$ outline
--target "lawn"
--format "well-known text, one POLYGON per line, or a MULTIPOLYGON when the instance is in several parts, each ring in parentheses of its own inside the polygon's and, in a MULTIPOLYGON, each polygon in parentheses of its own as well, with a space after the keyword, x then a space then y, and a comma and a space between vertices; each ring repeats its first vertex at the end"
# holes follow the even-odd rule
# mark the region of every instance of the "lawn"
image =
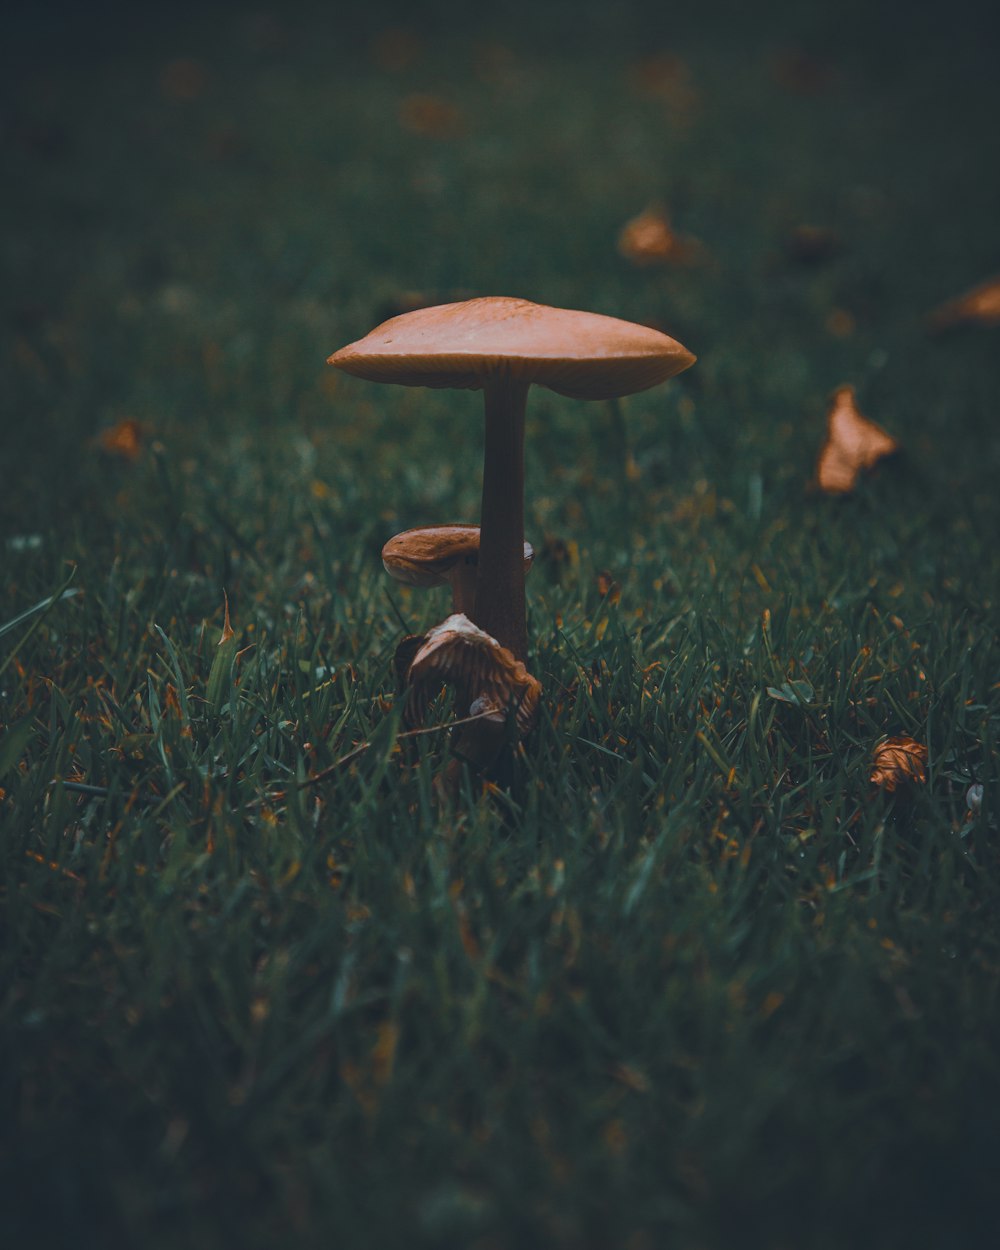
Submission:
POLYGON ((336 6, 23 9, 4 47, 0 483, 0 1238, 10 1246, 201 1248, 346 1247, 764 1250, 970 1250, 993 1244, 1000 1137, 1000 446, 997 325, 928 333, 930 310, 1000 270, 999 86, 987 28, 974 7, 800 6, 517 5, 481 19, 444 0, 424 7, 376 5, 345 19, 336 6), (389 536, 416 524, 478 520, 482 454, 481 395, 374 385, 327 368, 327 355, 406 307, 499 293, 656 324, 699 356, 676 380, 616 403, 572 401, 536 386, 528 399, 526 532, 537 553, 528 582, 530 670, 543 684, 541 719, 498 784, 466 768, 448 791, 450 706, 435 704, 430 733, 408 736, 392 663, 397 642, 447 616, 447 595, 391 583, 378 557, 389 536), (902 447, 839 498, 814 483, 830 394, 843 383, 902 447), (688 243, 672 262, 636 265, 617 248, 624 223, 659 204, 688 243), (873 785, 874 751, 889 736, 927 747, 926 780, 873 785))

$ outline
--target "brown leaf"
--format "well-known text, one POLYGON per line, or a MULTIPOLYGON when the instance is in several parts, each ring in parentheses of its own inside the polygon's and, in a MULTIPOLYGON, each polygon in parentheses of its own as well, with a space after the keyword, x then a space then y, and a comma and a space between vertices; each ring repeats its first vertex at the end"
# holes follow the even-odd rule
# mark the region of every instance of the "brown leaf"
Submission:
POLYGON ((621 596, 621 586, 615 581, 610 572, 605 570, 599 573, 597 579, 598 591, 602 598, 607 598, 611 604, 615 604, 619 603, 621 596))
POLYGON ((873 756, 873 767, 870 778, 871 783, 892 793, 900 786, 910 782, 923 784, 926 780, 925 766, 928 756, 928 748, 909 737, 895 737, 887 739, 876 747, 873 756))
POLYGON ((126 418, 98 433, 96 440, 97 446, 106 454, 116 456, 133 463, 139 458, 146 429, 140 422, 133 418, 126 418))
POLYGON ((856 407, 854 386, 844 385, 835 390, 827 418, 827 438, 818 458, 817 477, 820 488, 829 494, 845 494, 853 490, 860 472, 871 467, 880 459, 898 451, 900 445, 885 430, 862 415, 856 407))
POLYGON ((698 240, 674 232, 664 208, 657 206, 651 206, 624 224, 618 239, 618 250, 625 259, 638 266, 650 266, 672 263, 686 264, 695 262, 703 253, 703 248, 698 240))
POLYGON ((928 319, 928 327, 933 332, 939 332, 956 326, 974 324, 990 326, 1000 325, 1000 275, 975 287, 956 298, 945 303, 932 312, 928 319))

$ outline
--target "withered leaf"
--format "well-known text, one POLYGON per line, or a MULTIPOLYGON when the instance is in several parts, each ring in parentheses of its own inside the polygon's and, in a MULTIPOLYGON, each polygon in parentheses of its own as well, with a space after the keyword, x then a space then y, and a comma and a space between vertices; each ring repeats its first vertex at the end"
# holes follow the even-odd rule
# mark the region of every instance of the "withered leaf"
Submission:
POLYGON ((618 239, 618 250, 625 259, 638 266, 650 266, 672 263, 688 264, 696 260, 704 253, 701 243, 691 237, 678 234, 673 228, 666 212, 661 206, 651 206, 624 224, 618 239))
POLYGON ((946 302, 931 313, 928 319, 928 326, 935 333, 960 325, 975 324, 991 326, 1000 324, 1000 276, 997 276, 946 302))
POLYGON ((97 445, 106 454, 116 456, 134 463, 140 457, 143 439, 146 431, 142 423, 133 418, 126 418, 99 432, 96 439, 97 445))
POLYGON ((844 385, 835 390, 827 418, 827 439, 820 452, 817 465, 817 478, 820 488, 829 494, 845 494, 853 490, 860 472, 871 467, 879 460, 898 451, 900 445, 884 429, 861 414, 856 405, 854 386, 844 385))
POLYGON ((602 598, 606 598, 612 604, 620 603, 621 593, 621 587, 607 570, 599 572, 597 579, 598 591, 602 598))
POLYGON ((903 736, 888 738, 876 747, 873 756, 873 766, 870 778, 871 783, 891 792, 908 783, 925 783, 928 748, 912 738, 903 736))

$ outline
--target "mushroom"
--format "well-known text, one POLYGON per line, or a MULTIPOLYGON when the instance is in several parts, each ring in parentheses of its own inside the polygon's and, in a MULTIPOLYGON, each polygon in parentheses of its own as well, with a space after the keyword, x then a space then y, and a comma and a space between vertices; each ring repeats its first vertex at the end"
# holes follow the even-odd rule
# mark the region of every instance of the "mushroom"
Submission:
MULTIPOLYGON (((474 610, 480 539, 480 527, 461 524, 448 524, 411 529, 397 534, 386 543, 381 552, 384 568, 395 580, 412 587, 428 588, 449 584, 452 592, 452 612, 473 615, 474 610)), ((529 570, 534 557, 533 548, 526 541, 523 545, 524 572, 529 570)))
POLYGON ((573 399, 612 399, 650 388, 693 364, 695 357, 679 343, 659 331, 603 315, 554 308, 515 298, 487 297, 422 309, 392 319, 330 356, 328 363, 356 376, 372 381, 442 388, 483 389, 485 401, 485 440, 480 549, 475 608, 475 622, 521 660, 527 653, 523 552, 524 476, 523 453, 525 404, 529 386, 534 382, 573 399))
POLYGON ((513 654, 477 626, 464 614, 457 613, 429 631, 410 664, 407 679, 410 690, 405 712, 409 722, 422 722, 432 699, 444 684, 455 689, 456 710, 463 716, 481 717, 476 726, 467 726, 456 742, 458 752, 471 763, 484 768, 493 762, 503 745, 508 712, 512 715, 518 736, 526 736, 537 721, 542 685, 513 654))

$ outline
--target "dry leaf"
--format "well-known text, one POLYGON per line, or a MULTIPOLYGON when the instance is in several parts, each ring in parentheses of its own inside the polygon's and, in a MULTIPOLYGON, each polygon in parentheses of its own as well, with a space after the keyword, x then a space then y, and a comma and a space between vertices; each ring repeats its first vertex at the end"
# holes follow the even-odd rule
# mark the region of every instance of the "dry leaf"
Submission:
POLYGON ((700 242, 688 236, 679 235, 673 229, 663 207, 651 206, 625 224, 618 238, 618 250, 625 259, 638 266, 649 266, 671 263, 685 264, 694 262, 703 254, 703 248, 700 242))
POLYGON ((899 450, 899 444, 885 430, 862 415, 856 407, 854 386, 844 385, 835 390, 827 419, 827 439, 820 453, 817 466, 817 477, 820 488, 829 494, 842 494, 852 492, 860 471, 870 468, 880 459, 899 450))
POLYGON ((939 332, 956 326, 974 324, 990 326, 1000 325, 1000 275, 985 282, 942 305, 930 314, 927 324, 932 331, 939 332))
POLYGON ((400 105, 399 120, 403 128, 417 135, 445 140, 457 138, 464 130, 463 116, 456 106, 435 95, 420 93, 414 93, 405 97, 400 105))
POLYGON ((616 604, 620 602, 621 594, 621 587, 607 570, 599 572, 597 579, 598 591, 602 598, 606 598, 610 604, 616 604))
POLYGON ((928 748, 909 737, 896 737, 887 739, 876 747, 873 756, 873 767, 870 778, 871 783, 892 793, 901 785, 910 782, 923 784, 926 780, 925 766, 928 756, 928 748))
POLYGON ((98 447, 107 454, 116 456, 134 463, 140 455, 143 439, 146 431, 142 423, 133 418, 125 418, 98 434, 96 440, 98 447))

